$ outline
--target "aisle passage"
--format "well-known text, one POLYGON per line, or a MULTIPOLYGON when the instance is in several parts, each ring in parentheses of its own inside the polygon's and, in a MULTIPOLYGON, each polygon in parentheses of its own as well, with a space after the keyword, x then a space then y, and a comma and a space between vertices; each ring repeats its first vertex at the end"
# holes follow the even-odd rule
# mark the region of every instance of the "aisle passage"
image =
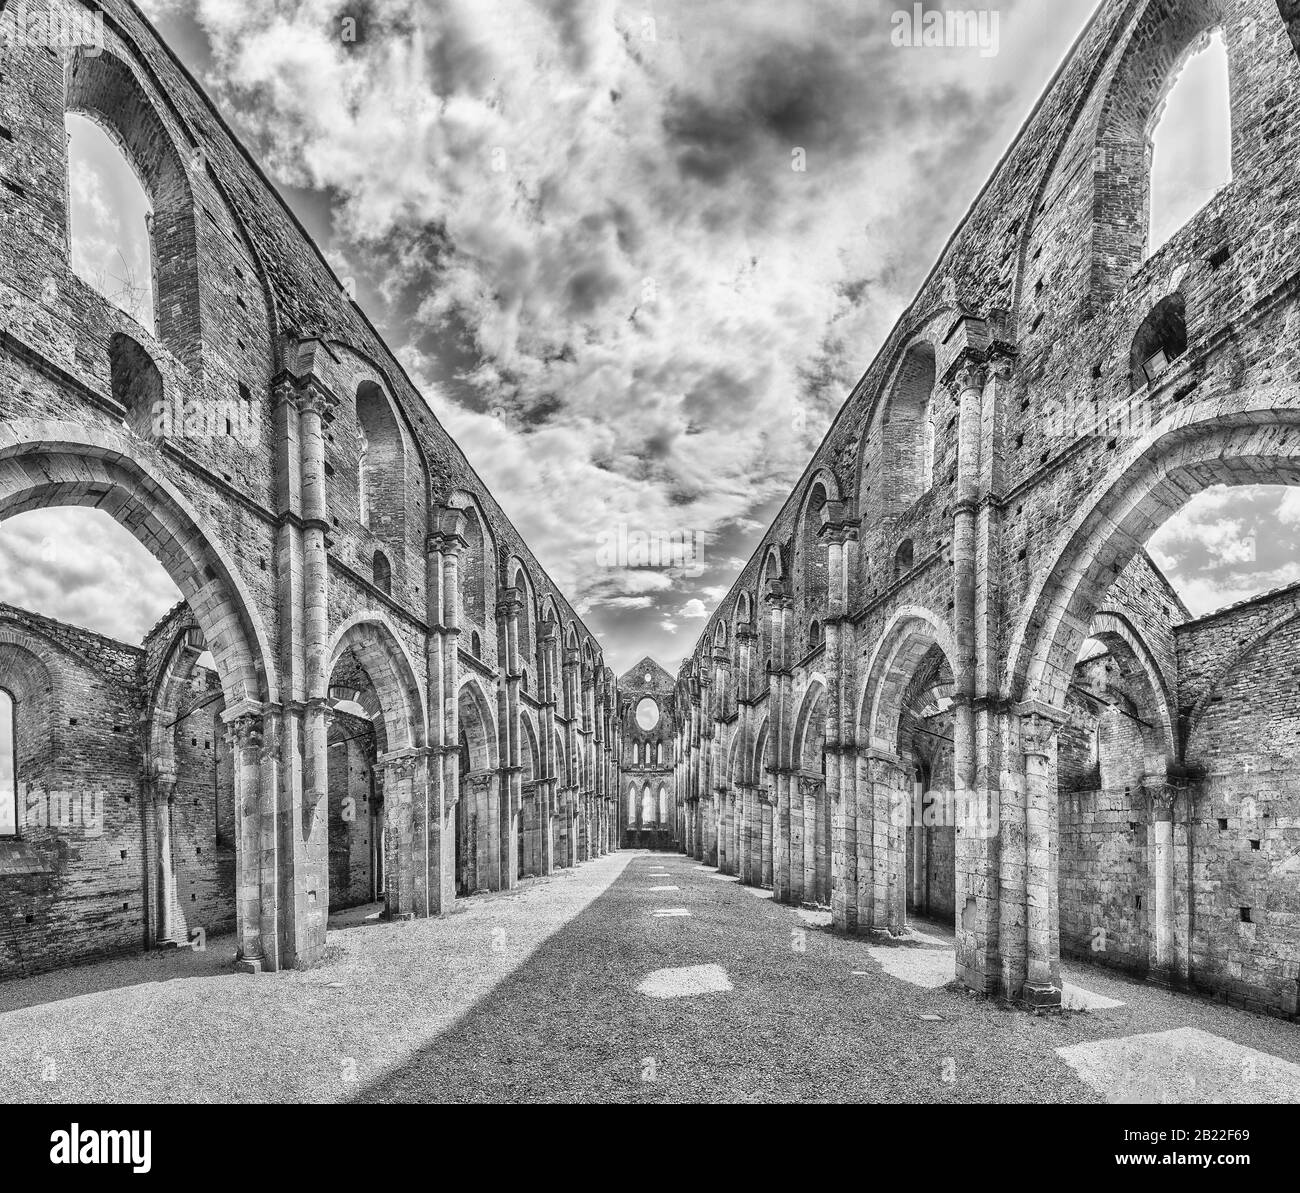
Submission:
POLYGON ((920 924, 904 942, 832 935, 820 910, 786 907, 681 855, 621 852, 502 895, 470 899, 448 919, 388 924, 358 912, 333 920, 326 962, 313 970, 256 976, 231 973, 229 941, 219 941, 205 954, 156 954, 0 985, 0 1096, 7 1100, 718 1101, 777 1100, 1042 1101, 1300 1101, 1300 1036, 1293 1025, 1176 995, 1091 968, 1070 968, 1067 1013, 1037 1016, 1005 1008, 952 986, 952 934, 941 924, 920 924))

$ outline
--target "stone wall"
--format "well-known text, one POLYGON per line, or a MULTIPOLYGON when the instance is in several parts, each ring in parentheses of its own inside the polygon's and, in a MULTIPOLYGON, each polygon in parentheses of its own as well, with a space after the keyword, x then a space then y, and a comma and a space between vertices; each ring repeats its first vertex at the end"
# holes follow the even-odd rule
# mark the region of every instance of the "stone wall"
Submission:
POLYGON ((146 841, 140 781, 138 669, 143 652, 6 605, 0 605, 0 676, 15 702, 19 837, 0 839, 0 973, 31 973, 82 960, 139 949, 145 941, 149 916, 146 904, 146 841))

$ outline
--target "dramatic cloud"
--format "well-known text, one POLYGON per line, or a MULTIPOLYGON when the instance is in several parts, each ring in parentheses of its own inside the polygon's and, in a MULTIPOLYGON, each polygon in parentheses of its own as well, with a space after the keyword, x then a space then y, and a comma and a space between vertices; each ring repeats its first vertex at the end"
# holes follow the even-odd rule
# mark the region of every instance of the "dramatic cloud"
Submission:
POLYGON ((346 275, 441 419, 553 575, 608 643, 616 668, 652 652, 671 669, 753 548, 843 400, 989 174, 1094 6, 1093 0, 1017 0, 999 5, 999 53, 892 46, 893 6, 873 0, 641 0, 373 0, 340 6, 336 0, 151 0, 147 8, 346 275), (651 564, 609 550, 635 533, 688 551, 651 564))
POLYGON ((27 608, 72 624, 86 627, 130 644, 138 644, 164 613, 182 598, 180 592, 148 551, 106 514, 93 509, 63 508, 29 512, 0 523, 0 601, 27 608))

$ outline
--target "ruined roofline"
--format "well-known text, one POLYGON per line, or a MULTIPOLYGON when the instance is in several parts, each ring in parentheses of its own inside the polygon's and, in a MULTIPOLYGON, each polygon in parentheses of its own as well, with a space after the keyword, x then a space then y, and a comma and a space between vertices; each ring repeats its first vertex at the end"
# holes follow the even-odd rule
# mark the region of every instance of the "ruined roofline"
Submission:
POLYGON ((1287 584, 1223 606, 1199 617, 1191 619, 1174 627, 1175 634, 1202 626, 1217 619, 1253 606, 1260 606, 1271 602, 1287 594, 1300 593, 1300 579, 1287 584))
POLYGON ((0 620, 9 617, 33 622, 60 630, 70 631, 89 640, 106 644, 118 650, 143 656, 146 652, 143 645, 134 645, 68 621, 64 621, 18 606, 0 601, 0 620))
POLYGON ((865 389, 869 375, 892 341, 909 322, 920 300, 939 273, 946 260, 988 193, 1041 113, 1044 106, 1059 84, 1064 73, 1094 28, 1106 5, 1106 0, 1098 0, 1091 15, 1062 57, 1039 96, 943 245, 934 262, 916 289, 911 299, 882 339, 861 376, 849 389, 805 467, 792 486, 727 593, 717 604, 707 620, 686 661, 698 655, 699 645, 712 631, 717 613, 731 600, 741 580, 770 544, 768 536, 782 520, 817 468, 821 467, 820 454, 833 435, 857 395, 865 389))
MULTIPOLYGON (((135 0, 125 0, 129 7, 216 122, 221 131, 283 211, 298 234, 336 285, 339 297, 361 321, 385 354, 386 366, 382 372, 400 377, 408 392, 419 399, 437 428, 458 455, 466 471, 478 486, 477 499, 490 502, 515 539, 516 553, 524 556, 549 587, 550 593, 604 656, 604 646, 542 564, 466 455, 460 444, 441 422, 427 396, 415 383, 387 341, 358 302, 348 296, 341 280, 315 240, 299 219, 277 186, 266 174, 256 158, 228 122, 200 82, 196 79, 135 0)), ((117 27, 115 31, 123 41, 139 50, 126 28, 117 27)), ((182 125, 193 135, 194 131, 178 110, 182 125)), ((265 263, 259 256, 258 263, 265 269, 265 263)), ((420 439, 412 427, 413 438, 420 439)), ((112 21, 111 14, 105 13, 106 19, 112 21)), ((427 456, 421 442, 421 454, 427 456)))

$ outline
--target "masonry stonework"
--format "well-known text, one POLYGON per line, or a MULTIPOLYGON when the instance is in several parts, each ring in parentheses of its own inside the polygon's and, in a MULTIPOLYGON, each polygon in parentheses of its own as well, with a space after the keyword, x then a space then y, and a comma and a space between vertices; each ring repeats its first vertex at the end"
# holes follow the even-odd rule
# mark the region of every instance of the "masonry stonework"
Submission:
POLYGON ((443 915, 459 896, 504 888, 617 848, 620 747, 617 689, 599 644, 539 563, 317 249, 206 96, 131 3, 104 3, 104 47, 56 47, 5 38, 0 83, 6 135, 0 142, 0 517, 48 506, 91 506, 112 515, 157 557, 184 596, 183 612, 144 644, 144 660, 118 643, 87 659, 76 630, 31 622, 6 646, 0 682, 16 691, 20 782, 102 787, 105 832, 91 841, 79 826, 49 827, 24 807, 17 837, 0 839, 0 977, 126 948, 187 946, 203 932, 235 930, 241 966, 253 970, 308 965, 322 957, 329 908, 382 894, 387 916, 443 915), (84 283, 70 268, 65 116, 74 112, 100 123, 137 172, 152 205, 155 317, 149 329, 84 283))
POLYGON ((1141 546, 1186 500, 1212 485, 1300 482, 1300 262, 1293 185, 1300 130, 1288 114, 1300 98, 1295 5, 1286 0, 1105 0, 837 417, 795 488, 678 672, 678 797, 686 851, 794 902, 829 903, 837 930, 901 934, 915 914, 942 914, 956 931, 958 976, 970 989, 1039 1007, 1060 1005, 1062 950, 1285 1015, 1296 1014, 1297 923, 1296 738, 1290 733, 1291 639, 1258 608, 1236 612, 1244 639, 1271 631, 1276 647, 1238 656, 1212 618, 1194 622, 1141 546), (1231 95, 1232 180, 1159 249, 1148 253, 1150 133, 1173 77, 1214 31, 1226 44, 1231 95))

